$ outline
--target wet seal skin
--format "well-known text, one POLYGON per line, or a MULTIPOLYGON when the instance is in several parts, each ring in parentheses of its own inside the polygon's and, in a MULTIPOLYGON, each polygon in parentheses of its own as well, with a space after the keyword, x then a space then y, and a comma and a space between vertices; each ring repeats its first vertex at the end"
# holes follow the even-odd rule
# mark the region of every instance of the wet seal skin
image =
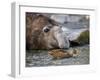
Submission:
POLYGON ((54 49, 49 51, 48 52, 49 56, 50 55, 55 59, 59 59, 66 58, 75 57, 79 55, 80 51, 79 49, 73 49, 65 51, 66 50, 58 49, 54 49))
POLYGON ((64 34, 62 28, 62 26, 61 26, 55 21, 51 19, 50 18, 43 15, 27 14, 26 17, 26 49, 29 50, 38 49, 36 50, 43 49, 49 49, 62 48, 60 49, 65 48, 69 48, 70 46, 69 40, 68 39, 64 34))

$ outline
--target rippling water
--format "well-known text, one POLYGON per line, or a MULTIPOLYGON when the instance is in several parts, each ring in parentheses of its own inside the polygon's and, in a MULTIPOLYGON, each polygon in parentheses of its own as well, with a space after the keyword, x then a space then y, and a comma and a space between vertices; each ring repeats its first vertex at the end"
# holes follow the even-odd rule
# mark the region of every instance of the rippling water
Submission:
POLYGON ((74 47, 70 49, 76 48, 80 50, 81 51, 79 55, 76 57, 74 57, 61 59, 56 60, 58 59, 53 59, 53 57, 49 55, 48 56, 48 51, 46 50, 35 50, 27 51, 26 54, 26 67, 33 67, 48 66, 56 66, 61 65, 59 66, 64 65, 78 65, 89 64, 89 45, 85 45, 85 46, 74 47))

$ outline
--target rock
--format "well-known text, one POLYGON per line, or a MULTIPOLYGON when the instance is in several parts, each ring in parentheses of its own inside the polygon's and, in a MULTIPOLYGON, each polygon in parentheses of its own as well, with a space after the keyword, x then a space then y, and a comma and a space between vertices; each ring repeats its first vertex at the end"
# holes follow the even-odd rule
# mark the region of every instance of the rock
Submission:
POLYGON ((51 15, 51 17, 49 17, 57 22, 62 23, 64 23, 66 20, 66 16, 69 16, 67 15, 51 15))
POLYGON ((89 30, 85 30, 87 31, 82 32, 79 36, 75 41, 81 44, 89 44, 89 30))
POLYGON ((89 44, 89 30, 86 30, 82 32, 78 35, 76 35, 76 39, 71 40, 71 41, 79 44, 80 45, 89 44))

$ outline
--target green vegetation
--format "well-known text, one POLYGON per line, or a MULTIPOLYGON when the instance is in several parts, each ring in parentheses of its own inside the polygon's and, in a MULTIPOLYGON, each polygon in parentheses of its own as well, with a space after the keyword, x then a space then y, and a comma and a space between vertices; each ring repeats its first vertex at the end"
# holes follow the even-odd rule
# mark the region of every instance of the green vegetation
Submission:
POLYGON ((84 44, 89 44, 89 37, 90 39, 89 34, 89 30, 85 30, 87 31, 82 32, 78 38, 76 38, 78 39, 74 41, 77 42, 78 42, 78 43, 83 45, 84 44))

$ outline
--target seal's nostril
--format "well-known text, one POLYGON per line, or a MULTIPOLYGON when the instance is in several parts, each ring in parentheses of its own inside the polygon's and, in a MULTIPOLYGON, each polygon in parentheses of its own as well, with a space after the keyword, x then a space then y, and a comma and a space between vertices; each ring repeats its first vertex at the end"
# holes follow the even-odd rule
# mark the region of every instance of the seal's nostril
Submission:
POLYGON ((47 32, 51 29, 46 28, 45 30, 44 28, 44 32, 47 32))

